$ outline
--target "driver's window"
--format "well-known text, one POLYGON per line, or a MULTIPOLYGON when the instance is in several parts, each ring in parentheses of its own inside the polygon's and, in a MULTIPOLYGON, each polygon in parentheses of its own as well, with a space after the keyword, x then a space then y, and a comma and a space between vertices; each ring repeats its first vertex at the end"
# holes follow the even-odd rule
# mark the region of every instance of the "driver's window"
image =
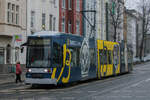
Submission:
POLYGON ((63 50, 61 45, 55 42, 53 44, 53 64, 55 65, 59 65, 54 67, 60 67, 62 63, 63 59, 63 50))

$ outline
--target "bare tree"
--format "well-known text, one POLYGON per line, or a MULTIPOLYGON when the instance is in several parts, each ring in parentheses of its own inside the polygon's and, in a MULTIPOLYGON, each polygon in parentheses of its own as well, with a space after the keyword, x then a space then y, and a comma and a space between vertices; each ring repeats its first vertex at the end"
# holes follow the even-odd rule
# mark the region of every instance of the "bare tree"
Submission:
POLYGON ((117 31, 120 27, 120 26, 123 22, 123 10, 124 4, 123 0, 108 0, 110 1, 109 4, 108 11, 109 9, 109 14, 111 18, 110 24, 111 23, 112 24, 114 31, 113 36, 115 43, 117 39, 117 31))
POLYGON ((148 0, 140 0, 139 5, 139 11, 140 9, 142 16, 141 14, 142 20, 142 24, 143 22, 142 27, 142 39, 140 47, 140 60, 142 60, 142 57, 144 53, 144 46, 146 46, 145 41, 146 43, 145 39, 146 35, 150 30, 150 1, 148 0))

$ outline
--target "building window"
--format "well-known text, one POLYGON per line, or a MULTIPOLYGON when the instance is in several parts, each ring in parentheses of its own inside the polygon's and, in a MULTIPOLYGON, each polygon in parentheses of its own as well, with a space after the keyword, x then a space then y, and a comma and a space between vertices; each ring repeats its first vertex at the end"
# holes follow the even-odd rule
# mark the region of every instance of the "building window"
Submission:
POLYGON ((55 27, 56 19, 54 16, 53 21, 53 31, 55 31, 55 27))
POLYGON ((76 0, 76 11, 80 11, 80 0, 76 0))
POLYGON ((6 50, 6 60, 7 64, 9 64, 11 60, 11 47, 8 43, 6 50))
POLYGON ((45 30, 45 27, 46 15, 45 13, 42 13, 42 29, 45 30))
POLYGON ((49 18, 49 30, 52 31, 52 15, 50 15, 49 18))
POLYGON ((68 0, 68 5, 70 11, 72 8, 72 0, 68 0))
POLYGON ((76 21, 76 32, 79 36, 80 34, 80 22, 78 21, 76 21))
POLYGON ((13 21, 10 22, 14 23, 14 19, 15 15, 14 17, 15 13, 15 10, 14 12, 15 8, 15 6, 16 5, 12 4, 12 8, 11 13, 12 11, 12 16, 11 20, 13 21))
POLYGON ((35 19, 35 12, 33 11, 31 11, 31 27, 34 27, 35 19))
POLYGON ((56 4, 56 0, 53 0, 54 4, 54 7, 57 8, 56 4))
POLYGON ((62 32, 65 32, 65 18, 63 16, 62 21, 62 32))
POLYGON ((19 61, 19 47, 15 47, 15 60, 16 62, 19 61))
POLYGON ((10 23, 10 20, 11 16, 10 18, 11 14, 11 3, 8 3, 7 12, 7 22, 10 23))
POLYGON ((66 1, 67 0, 62 0, 62 8, 65 8, 66 3, 65 5, 66 1))
POLYGON ((68 32, 71 33, 72 33, 72 27, 71 20, 69 20, 68 25, 68 32))
POLYGON ((16 6, 16 24, 19 24, 19 6, 16 6))

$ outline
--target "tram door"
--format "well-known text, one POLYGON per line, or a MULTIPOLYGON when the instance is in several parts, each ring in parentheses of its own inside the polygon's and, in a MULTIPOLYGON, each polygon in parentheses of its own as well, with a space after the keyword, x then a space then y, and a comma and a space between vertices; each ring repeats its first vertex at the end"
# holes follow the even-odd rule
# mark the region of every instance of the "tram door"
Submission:
POLYGON ((101 49, 99 53, 101 54, 99 54, 100 56, 100 67, 101 73, 101 77, 106 77, 107 75, 107 67, 108 69, 107 64, 107 47, 103 47, 105 48, 101 49))
POLYGON ((119 45, 114 45, 113 54, 113 73, 115 74, 119 74, 120 72, 120 54, 119 45))

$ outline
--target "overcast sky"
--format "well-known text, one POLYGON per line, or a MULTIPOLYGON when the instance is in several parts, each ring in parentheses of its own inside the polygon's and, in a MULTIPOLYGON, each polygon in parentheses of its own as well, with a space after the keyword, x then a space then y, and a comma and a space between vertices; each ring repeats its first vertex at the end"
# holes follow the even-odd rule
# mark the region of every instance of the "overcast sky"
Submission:
POLYGON ((125 0, 126 2, 126 7, 129 9, 137 9, 137 4, 139 0, 125 0))

